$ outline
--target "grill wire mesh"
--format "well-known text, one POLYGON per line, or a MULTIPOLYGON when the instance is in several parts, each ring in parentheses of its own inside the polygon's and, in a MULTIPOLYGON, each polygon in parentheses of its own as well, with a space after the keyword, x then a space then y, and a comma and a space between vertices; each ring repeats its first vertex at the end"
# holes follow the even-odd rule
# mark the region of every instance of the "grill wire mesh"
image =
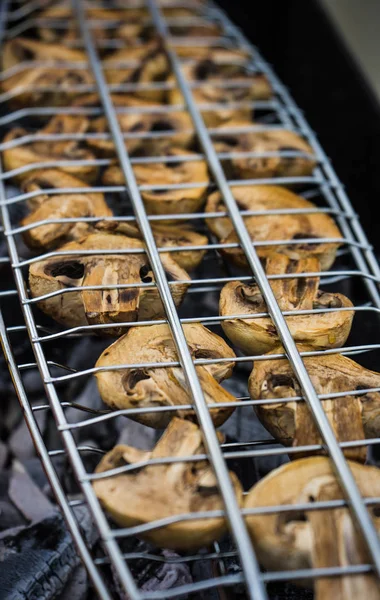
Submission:
MULTIPOLYGON (((148 0, 149 22, 164 39, 175 83, 163 83, 115 85, 106 84, 100 54, 105 49, 122 48, 125 40, 92 36, 92 29, 112 28, 112 23, 86 21, 85 2, 72 2, 72 22, 76 22, 78 37, 65 42, 68 46, 85 50, 89 63, 74 68, 91 69, 95 81, 80 91, 98 92, 100 108, 32 107, 1 114, 0 125, 4 130, 37 117, 46 119, 58 114, 104 115, 108 122, 109 134, 91 134, 94 139, 113 140, 126 184, 116 186, 93 186, 80 190, 81 194, 97 191, 108 194, 111 202, 119 203, 119 221, 138 222, 178 351, 179 364, 184 370, 205 439, 208 458, 216 473, 234 546, 224 541, 213 549, 175 559, 184 563, 208 565, 198 580, 167 591, 140 590, 135 579, 135 562, 144 559, 147 563, 164 560, 151 553, 127 550, 124 542, 148 528, 145 524, 128 530, 115 528, 108 520, 93 493, 94 463, 87 460, 90 454, 97 462, 101 453, 98 448, 79 445, 74 432, 112 420, 123 419, 131 410, 91 411, 67 399, 67 391, 88 380, 99 368, 91 361, 79 369, 70 366, 70 349, 87 336, 99 355, 106 344, 93 334, 103 325, 53 328, 52 322, 41 316, 35 304, 42 298, 31 298, 27 287, 27 268, 42 257, 25 256, 26 249, 21 243, 21 234, 36 224, 19 226, 24 205, 34 192, 22 193, 10 185, 9 180, 20 172, 63 166, 61 161, 33 164, 15 171, 0 170, 1 213, 15 284, 22 305, 24 323, 9 326, 0 319, 1 339, 16 389, 39 454, 44 464, 78 549, 100 598, 112 598, 105 584, 104 570, 110 566, 120 586, 131 599, 177 598, 218 593, 220 598, 232 597, 239 585, 247 597, 261 599, 267 598, 266 583, 289 581, 289 572, 261 572, 242 515, 285 511, 283 506, 238 510, 226 464, 234 463, 239 473, 249 471, 248 486, 289 454, 309 453, 323 447, 307 446, 288 449, 266 437, 250 436, 252 406, 265 402, 247 397, 246 380, 253 360, 263 360, 263 356, 238 356, 233 377, 228 382, 229 389, 239 395, 234 416, 224 425, 234 441, 227 439, 220 447, 180 324, 199 322, 219 332, 218 297, 223 284, 238 277, 217 251, 228 246, 210 238, 207 246, 207 256, 192 278, 185 302, 177 314, 170 292, 178 282, 166 281, 159 254, 180 248, 157 248, 149 224, 169 217, 147 216, 141 199, 141 191, 160 189, 158 185, 136 185, 132 165, 157 161, 157 157, 129 158, 122 139, 159 138, 169 134, 162 132, 123 135, 115 116, 124 110, 114 105, 110 92, 167 89, 174 86, 182 91, 199 142, 199 157, 207 161, 215 187, 220 190, 253 274, 239 276, 240 281, 251 281, 254 276, 262 292, 287 354, 303 390, 303 398, 307 401, 324 437, 324 448, 332 460, 348 504, 367 543, 370 559, 368 564, 292 571, 291 580, 310 579, 341 574, 380 572, 379 542, 367 510, 369 504, 379 504, 380 498, 362 499, 341 450, 342 447, 374 447, 379 441, 377 438, 337 443, 254 250, 260 246, 258 242, 252 244, 244 228, 242 213, 230 193, 230 185, 279 184, 294 187, 319 207, 315 210, 332 215, 340 227, 344 239, 333 269, 320 273, 322 288, 341 291, 355 301, 355 322, 347 345, 341 349, 315 351, 313 355, 341 353, 358 358, 365 367, 375 367, 380 345, 377 341, 380 270, 364 232, 339 180, 297 106, 259 53, 214 4, 199 5, 199 16, 222 29, 219 37, 192 37, 192 44, 201 47, 239 48, 248 52, 244 62, 248 72, 266 74, 275 93, 271 101, 254 101, 255 123, 252 130, 284 127, 303 136, 313 149, 317 166, 311 176, 233 181, 227 179, 222 165, 229 155, 214 152, 211 136, 218 136, 218 129, 207 129, 201 115, 219 104, 197 107, 192 91, 202 86, 202 81, 189 83, 182 73, 181 61, 174 49, 180 38, 171 35, 168 27, 189 24, 189 18, 165 18, 156 0, 148 0), (103 543, 104 555, 92 556, 72 510, 80 502, 88 504, 103 543), (37 411, 50 411, 62 438, 63 449, 48 450, 34 418, 37 411), (65 453, 82 494, 81 500, 71 500, 54 470, 54 460, 65 453), (28 370, 38 369, 46 389, 47 405, 31 407, 22 377, 28 370), (11 340, 22 332, 29 334, 36 362, 17 364, 11 340), (65 359, 61 363, 57 360, 57 348, 65 359), (84 418, 69 419, 75 411, 84 418)), ((71 21, 38 17, 38 11, 47 4, 39 0, 23 4, 2 3, 3 40, 15 38, 39 27, 66 30, 71 21)), ((38 135, 39 141, 85 140, 91 136, 77 132, 66 136, 60 133, 38 135)), ((197 230, 205 232, 202 211, 191 215, 169 215, 179 223, 191 220, 197 230)), ((38 139, 32 132, 0 146, 2 152, 12 147, 22 147, 38 139)), ((346 501, 308 504, 307 510, 339 507, 346 501)), ((1 107, 22 92, 19 88, 0 94, 1 107)), ((16 290, 5 290, 2 294, 2 306, 16 296, 16 290)), ((178 520, 178 516, 165 520, 165 523, 152 522, 148 527, 155 528, 178 520)), ((161 112, 184 110, 184 106, 161 106, 161 112)), ((110 159, 96 159, 94 162, 99 167, 109 166, 110 159)), ((87 165, 85 160, 66 161, 67 165, 87 165)), ((36 68, 36 63, 19 65, 20 69, 36 68)), ((174 1, 170 6, 185 7, 191 4, 174 1)), ((55 250, 45 254, 44 258, 62 255, 55 250)), ((294 505, 285 509, 296 512, 305 507, 294 505)), ((2 72, 2 82, 16 72, 2 72)), ((199 514, 182 515, 185 520, 203 516, 199 514)), ((57 189, 43 190, 47 196, 57 193, 57 189)), ((194 360, 196 365, 207 364, 207 359, 194 360)), ((305 240, 306 243, 321 243, 320 239, 305 240)), ((93 222, 100 219, 89 217, 80 220, 93 222)), ((124 112, 141 112, 143 109, 126 109, 124 112)), ((76 193, 69 189, 58 190, 63 193, 76 193)), ((281 151, 284 156, 293 156, 286 150, 281 151)), ((195 188, 203 183, 187 184, 195 188)), ((337 240, 325 238, 322 241, 333 242, 337 240)), ((132 325, 148 326, 150 322, 132 325)), ((119 324, 126 329, 132 324, 119 324)))

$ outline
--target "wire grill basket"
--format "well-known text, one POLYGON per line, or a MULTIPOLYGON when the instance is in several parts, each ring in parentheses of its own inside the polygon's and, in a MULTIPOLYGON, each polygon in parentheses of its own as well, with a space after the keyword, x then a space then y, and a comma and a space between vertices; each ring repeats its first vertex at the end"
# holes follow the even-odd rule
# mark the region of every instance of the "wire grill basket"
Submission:
MULTIPOLYGON (((108 84, 105 77, 106 66, 100 55, 104 49, 121 48, 125 42, 114 36, 96 38, 92 31, 102 28, 112 31, 118 23, 86 19, 87 3, 80 1, 65 5, 72 11, 70 20, 40 17, 38 11, 48 3, 37 0, 27 3, 2 3, 3 42, 42 27, 64 31, 76 23, 77 37, 65 41, 68 47, 84 49, 87 59, 85 63, 75 63, 75 69, 90 71, 93 83, 73 86, 68 91, 97 93, 99 106, 79 107, 32 106, 1 114, 0 125, 4 130, 28 119, 64 115, 106 116, 109 133, 29 133, 1 144, 1 151, 24 147, 37 141, 106 140, 113 142, 124 181, 122 185, 98 185, 80 189, 81 193, 103 192, 122 198, 122 215, 108 219, 139 225, 156 282, 139 285, 158 288, 166 314, 166 319, 133 323, 142 327, 160 322, 169 324, 178 354, 177 365, 183 369, 193 402, 188 408, 194 408, 205 439, 206 455, 215 472, 236 551, 224 553, 217 543, 212 551, 182 557, 183 562, 216 561, 219 573, 212 579, 205 579, 164 592, 151 592, 138 589, 130 567, 139 556, 123 552, 120 542, 124 538, 183 519, 210 518, 210 514, 191 513, 127 529, 119 529, 111 526, 94 493, 91 483, 100 476, 88 471, 83 460, 84 454, 100 450, 77 445, 74 430, 146 410, 153 412, 158 409, 100 411, 89 418, 83 407, 62 400, 61 388, 76 380, 91 376, 102 368, 88 365, 86 369, 76 370, 52 360, 51 349, 61 344, 75 344, 78 336, 91 336, 105 325, 91 325, 69 328, 52 329, 40 322, 36 303, 49 296, 31 298, 27 286, 27 268, 42 256, 24 258, 19 236, 38 224, 76 222, 70 217, 19 226, 19 210, 36 192, 22 193, 8 185, 10 179, 30 171, 62 166, 108 166, 112 159, 106 158, 42 162, 16 168, 11 171, 0 170, 0 201, 3 226, 17 290, 3 291, 4 301, 18 294, 25 323, 10 327, 0 318, 0 335, 15 387, 36 446, 80 554, 100 598, 112 598, 103 578, 104 566, 111 564, 123 590, 132 600, 176 598, 213 589, 230 591, 236 584, 244 584, 248 598, 267 599, 266 583, 289 580, 289 572, 264 572, 260 569, 244 520, 245 515, 285 511, 284 505, 240 510, 225 461, 259 461, 264 457, 325 450, 330 457, 346 499, 314 504, 313 509, 331 508, 348 504, 367 545, 370 559, 368 564, 344 567, 304 569, 292 572, 291 580, 363 573, 372 570, 380 576, 380 543, 367 506, 380 500, 362 498, 343 453, 342 448, 376 445, 378 438, 337 443, 322 406, 320 399, 358 394, 357 390, 321 396, 317 394, 302 360, 304 356, 330 354, 361 355, 372 364, 380 347, 376 340, 380 302, 379 288, 380 270, 367 238, 341 184, 299 109, 267 63, 214 4, 199 4, 199 17, 165 17, 161 5, 154 0, 146 0, 147 22, 162 40, 174 78, 172 82, 108 84), (182 328, 183 324, 197 322, 217 328, 224 318, 215 313, 215 304, 202 314, 205 293, 216 299, 222 286, 236 277, 221 260, 218 250, 241 247, 251 272, 238 278, 242 281, 257 281, 271 317, 302 390, 302 396, 291 400, 306 400, 323 439, 323 447, 311 445, 289 449, 257 439, 220 445, 195 368, 211 360, 191 357, 182 328), (341 285, 359 299, 354 305, 357 341, 343 348, 300 353, 291 335, 270 284, 275 277, 266 275, 257 253, 261 242, 252 242, 243 218, 256 213, 241 210, 231 191, 232 186, 257 184, 284 185, 301 189, 303 195, 317 203, 317 208, 287 210, 282 213, 321 213, 333 216, 342 232, 342 239, 323 238, 323 242, 342 243, 334 270, 318 273, 324 285, 341 285), (124 141, 144 138, 164 139, 173 133, 169 131, 124 134, 117 119, 119 113, 150 112, 146 107, 121 108, 114 103, 112 93, 118 92, 180 89, 184 104, 155 107, 155 112, 167 113, 188 110, 192 127, 184 132, 197 135, 199 153, 181 157, 182 161, 206 160, 215 188, 221 192, 226 209, 224 213, 171 214, 169 218, 179 223, 192 220, 196 229, 202 230, 203 219, 229 215, 239 240, 231 245, 209 239, 207 246, 193 246, 192 250, 208 250, 203 265, 190 283, 186 316, 176 309, 171 292, 178 281, 168 281, 159 254, 181 250, 177 247, 157 247, 151 228, 152 223, 167 220, 169 215, 147 215, 141 192, 166 188, 157 184, 139 185, 134 174, 134 165, 158 162, 155 156, 129 157, 124 141), (312 146, 316 168, 311 176, 243 180, 229 180, 223 162, 237 153, 216 152, 213 141, 221 132, 204 124, 204 112, 222 107, 217 103, 198 105, 193 93, 203 85, 202 81, 190 82, 184 74, 182 62, 175 49, 179 42, 202 47, 242 48, 247 56, 242 61, 248 72, 265 74, 274 90, 273 99, 266 101, 224 103, 223 108, 254 108, 256 121, 252 131, 285 128, 301 135, 312 146), (54 469, 54 457, 66 453, 86 503, 90 509, 104 546, 104 556, 92 556, 72 510, 78 501, 69 499, 54 469), (64 449, 48 451, 35 421, 36 410, 51 411, 61 435, 64 449), (21 374, 30 369, 38 369, 44 383, 47 401, 45 406, 31 407, 21 374), (205 19, 220 28, 220 36, 184 39, 171 33, 171 27, 198 24, 205 19), (15 330, 28 332, 36 362, 17 365, 11 341, 15 330), (235 574, 226 573, 223 561, 231 554, 240 562, 241 570, 235 574), (84 421, 70 422, 67 418, 67 406, 83 412, 84 421), (372 319, 373 324, 368 343, 362 342, 369 329, 359 326, 372 319)), ((242 395, 235 404, 237 433, 246 411, 263 402, 242 395)), ((31 68, 49 65, 49 60, 21 62, 1 74, 1 81, 31 68)), ((30 90, 16 87, 0 95, 0 105, 30 90)), ((240 356, 236 360, 237 370, 268 356, 240 356)), ((300 240, 276 240, 270 244, 321 243, 320 238, 300 240)), ((172 189, 201 187, 205 182, 173 185, 172 189)), ((215 85, 244 87, 244 82, 223 81, 215 85)), ((270 153, 244 152, 241 156, 270 157, 270 153)), ((284 158, 302 154, 285 149, 280 152, 284 158)), ((62 256, 62 252, 54 250, 44 254, 44 258, 62 256)), ((174 1, 169 6, 186 7, 193 3, 174 1)), ((97 217, 82 217, 82 222, 97 222, 97 217)), ((297 511, 304 507, 296 504, 285 509, 297 511)), ((45 195, 57 194, 57 189, 46 189, 45 195)), ((76 189, 64 188, 58 192, 75 193, 76 189)), ((46 86, 42 93, 55 92, 54 88, 46 86)), ((312 311, 292 311, 292 315, 307 313, 312 311)), ((126 332, 131 323, 120 323, 126 332)), ((321 312, 346 309, 326 308, 321 312)), ((164 160, 173 161, 173 157, 165 155, 164 160)), ((140 367, 158 367, 149 363, 140 367)), ((125 369, 132 365, 117 365, 125 369)))

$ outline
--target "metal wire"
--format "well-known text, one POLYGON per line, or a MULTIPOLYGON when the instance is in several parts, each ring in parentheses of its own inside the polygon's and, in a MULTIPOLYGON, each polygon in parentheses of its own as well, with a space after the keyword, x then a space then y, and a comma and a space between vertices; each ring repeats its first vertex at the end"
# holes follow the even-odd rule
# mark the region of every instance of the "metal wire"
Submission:
MULTIPOLYGON (((107 252, 99 251, 65 253, 61 251, 48 252, 36 258, 23 258, 19 253, 16 236, 33 228, 51 223, 69 223, 74 219, 50 219, 26 226, 14 225, 10 213, 11 207, 38 196, 38 191, 6 196, 5 181, 33 169, 86 164, 108 166, 110 159, 38 162, 7 172, 0 172, 0 202, 5 235, 26 324, 5 329, 0 318, 0 331, 6 356, 13 354, 7 336, 17 332, 28 331, 37 362, 18 365, 11 361, 11 372, 39 368, 50 403, 33 408, 27 417, 32 423, 34 412, 52 410, 66 449, 42 455, 43 462, 67 452, 109 556, 95 562, 79 547, 95 587, 102 598, 109 598, 95 566, 109 560, 131 599, 170 598, 215 587, 245 583, 249 598, 266 599, 264 583, 289 579, 289 572, 261 574, 244 525, 243 515, 300 510, 301 505, 266 507, 240 511, 237 505, 225 463, 226 459, 248 459, 327 450, 336 468, 338 478, 346 494, 346 500, 304 505, 304 510, 327 509, 350 505, 368 546, 373 564, 327 569, 311 569, 292 572, 292 579, 363 573, 380 569, 380 550, 379 541, 366 507, 378 503, 379 499, 362 499, 348 467, 341 449, 378 444, 378 438, 338 443, 333 435, 319 400, 379 391, 379 387, 332 394, 316 394, 301 357, 340 353, 349 355, 380 349, 380 344, 363 344, 324 351, 298 352, 287 328, 285 316, 334 312, 348 310, 376 315, 380 312, 380 271, 370 245, 339 181, 299 110, 258 52, 249 45, 221 11, 213 6, 205 6, 202 14, 206 19, 222 24, 223 32, 220 38, 212 39, 212 43, 229 47, 234 44, 247 50, 252 71, 265 73, 271 83, 276 95, 272 101, 254 104, 254 108, 273 111, 275 124, 257 123, 251 129, 262 130, 285 127, 302 134, 312 147, 319 165, 312 176, 259 180, 227 181, 220 163, 227 158, 271 156, 271 153, 216 153, 210 137, 220 134, 217 129, 206 129, 202 117, 202 111, 230 107, 244 107, 244 103, 196 105, 191 92, 203 83, 187 81, 172 45, 180 41, 169 34, 168 24, 154 0, 148 0, 151 21, 160 35, 167 40, 166 49, 178 87, 181 91, 203 151, 195 156, 184 156, 181 160, 206 160, 213 175, 214 182, 222 193, 227 211, 209 214, 146 216, 140 192, 148 190, 192 188, 205 186, 201 182, 188 185, 137 185, 132 167, 136 163, 154 163, 174 157, 149 157, 129 158, 123 139, 174 137, 172 131, 149 134, 126 134, 120 131, 117 113, 144 113, 145 109, 124 109, 113 105, 109 92, 114 90, 169 89, 173 84, 112 86, 105 83, 104 74, 105 66, 101 63, 90 31, 91 25, 102 27, 102 22, 86 21, 84 2, 73 2, 73 11, 81 34, 76 42, 85 50, 96 83, 81 89, 97 90, 102 107, 85 109, 42 107, 20 109, 0 118, 0 125, 10 125, 22 118, 61 114, 106 115, 110 134, 28 134, 11 142, 1 144, 1 151, 39 141, 113 139, 126 185, 44 190, 44 194, 104 192, 121 193, 129 190, 135 214, 107 219, 138 223, 146 244, 146 250, 155 275, 155 283, 93 286, 84 289, 158 288, 168 317, 154 321, 114 324, 123 328, 169 322, 180 360, 166 363, 126 364, 77 371, 68 365, 60 365, 46 358, 46 345, 60 339, 93 334, 108 325, 91 325, 51 330, 36 323, 33 308, 40 300, 78 291, 85 288, 66 289, 36 298, 29 297, 25 284, 22 269, 39 260, 65 255, 85 256, 107 252), (243 281, 257 281, 269 311, 254 315, 234 315, 244 318, 272 317, 287 354, 272 355, 270 359, 288 357, 301 384, 302 396, 272 400, 240 398, 231 406, 242 409, 262 404, 308 401, 325 443, 292 448, 266 447, 273 439, 237 444, 238 448, 224 443, 220 448, 194 366, 217 363, 224 360, 191 359, 182 330, 183 323, 200 322, 212 327, 235 316, 203 315, 180 319, 169 291, 181 281, 167 281, 159 259, 162 252, 184 251, 184 247, 161 247, 156 244, 150 227, 153 222, 168 219, 199 222, 204 218, 217 218, 228 214, 233 222, 240 242, 232 244, 209 242, 204 246, 188 246, 186 250, 205 249, 211 257, 219 249, 242 247, 253 274, 238 277, 243 281), (73 431, 115 418, 157 412, 175 412, 179 408, 196 410, 205 437, 207 453, 196 457, 167 458, 124 467, 116 472, 128 472, 146 465, 209 459, 214 468, 225 505, 223 512, 180 515, 125 530, 110 528, 92 490, 91 481, 112 475, 86 473, 82 458, 83 453, 100 452, 97 448, 76 445, 73 431), (121 537, 140 534, 174 522, 225 515, 229 522, 243 570, 242 576, 225 575, 162 592, 146 593, 138 589, 128 566, 133 557, 122 553, 118 541, 121 537), (79 422, 68 422, 65 410, 92 411, 73 402, 61 402, 55 385, 106 370, 133 368, 182 366, 195 404, 177 406, 94 412, 94 416, 79 422), (308 277, 315 275, 328 282, 352 279, 362 281, 370 299, 370 305, 357 305, 352 308, 287 311, 280 311, 268 281, 280 278, 308 277), (261 246, 298 243, 316 243, 337 242, 344 243, 340 255, 349 253, 356 267, 328 272, 266 276, 255 251, 261 246), (341 240, 334 238, 252 242, 245 228, 243 217, 264 214, 310 214, 314 211, 334 215, 344 236, 341 240), (232 185, 267 184, 308 184, 309 197, 318 194, 328 206, 323 208, 260 212, 239 210, 230 191, 232 185)), ((237 280, 232 276, 206 277, 188 281, 190 293, 218 292, 225 282, 237 280)), ((44 6, 43 0, 23 5, 8 14, 8 21, 14 22, 44 6)), ((238 356, 236 364, 267 360, 269 356, 238 356)), ((156 105, 151 110, 165 113, 185 109, 182 105, 171 107, 156 105)), ((18 381, 14 378, 22 404, 28 401, 18 381)), ((0 95, 0 101, 18 96, 21 90, 0 95)), ((22 25, 27 29, 40 23, 33 17, 22 25)), ((207 45, 207 38, 190 40, 194 45, 207 45)), ((283 156, 309 156, 302 153, 282 151, 283 156)), ((82 218, 74 222, 97 222, 99 218, 82 218)), ((232 81, 219 87, 245 87, 232 81)), ((127 249, 108 254, 138 253, 127 249)), ((123 40, 112 39, 113 45, 124 44, 123 40)), ((107 41, 101 41, 96 47, 107 47, 107 41)), ((64 511, 70 510, 70 504, 66 505, 62 497, 64 511)), ((191 6, 183 1, 172 6, 191 6)), ((4 22, 7 10, 3 7, 4 22)))

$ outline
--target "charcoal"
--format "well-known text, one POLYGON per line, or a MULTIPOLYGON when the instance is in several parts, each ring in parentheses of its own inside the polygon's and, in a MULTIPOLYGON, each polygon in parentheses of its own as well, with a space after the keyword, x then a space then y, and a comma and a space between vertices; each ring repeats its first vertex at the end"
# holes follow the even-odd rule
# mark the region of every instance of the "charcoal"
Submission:
POLYGON ((74 571, 71 576, 69 581, 65 587, 63 593, 59 596, 57 600, 85 600, 87 596, 88 590, 88 579, 86 571, 83 566, 78 566, 74 571))
POLYGON ((37 486, 42 489, 47 485, 49 485, 46 475, 41 462, 38 457, 35 456, 22 461, 22 465, 37 486))
POLYGON ((0 499, 0 531, 2 531, 14 527, 23 526, 28 522, 17 509, 13 505, 9 500, 0 499))
POLYGON ((0 471, 3 469, 7 461, 9 453, 8 450, 7 446, 2 442, 0 440, 0 471))
POLYGON ((157 433, 153 428, 149 428, 142 424, 126 419, 118 419, 118 426, 120 427, 120 431, 117 444, 124 444, 133 446, 143 450, 150 450, 154 447, 157 433))
POLYGON ((62 591, 71 573, 78 563, 78 559, 72 539, 67 530, 61 514, 55 514, 25 528, 13 535, 9 535, 0 539, 0 587, 2 600, 50 600, 62 591))
POLYGON ((11 476, 8 493, 11 501, 28 521, 38 521, 54 512, 56 510, 37 485, 33 481, 27 472, 14 471, 11 476))
POLYGON ((301 588, 286 582, 277 582, 269 584, 267 589, 269 598, 271 600, 313 600, 313 592, 310 590, 301 588))
MULTIPOLYGON (((15 457, 21 460, 25 460, 35 455, 35 448, 27 426, 25 421, 23 419, 10 437, 9 444, 11 450, 15 457)), ((44 432, 46 421, 46 411, 35 411, 35 417, 41 432, 44 432)))

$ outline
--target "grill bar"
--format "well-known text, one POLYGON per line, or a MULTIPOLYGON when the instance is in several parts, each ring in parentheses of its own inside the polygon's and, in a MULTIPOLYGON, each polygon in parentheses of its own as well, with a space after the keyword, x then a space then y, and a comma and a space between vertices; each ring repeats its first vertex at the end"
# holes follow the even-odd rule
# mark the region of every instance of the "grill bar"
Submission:
MULTIPOLYGON (((226 464, 225 464, 216 433, 185 337, 158 252, 154 238, 124 142, 123 137, 99 59, 93 41, 91 33, 87 26, 83 3, 73 1, 73 6, 83 38, 93 73, 115 147, 124 178, 129 190, 136 218, 145 241, 148 255, 154 274, 183 370, 194 401, 194 405, 204 436, 205 443, 218 483, 234 538, 240 555, 249 597, 258 600, 266 600, 266 594, 259 576, 260 571, 245 524, 239 509, 226 464)), ((152 18, 156 18, 152 9, 152 18)))

